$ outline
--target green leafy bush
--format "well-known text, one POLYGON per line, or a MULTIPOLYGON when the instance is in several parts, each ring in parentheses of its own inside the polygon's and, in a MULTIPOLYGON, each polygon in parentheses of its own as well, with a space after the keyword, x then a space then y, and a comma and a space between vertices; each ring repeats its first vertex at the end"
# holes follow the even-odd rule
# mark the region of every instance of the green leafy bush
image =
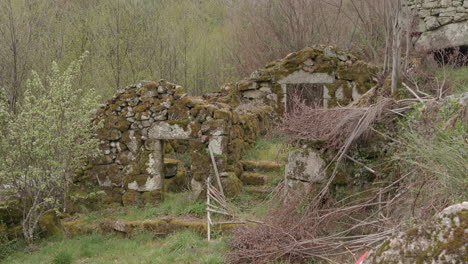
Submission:
POLYGON ((34 239, 40 217, 51 208, 60 208, 66 193, 67 186, 75 169, 82 165, 83 160, 90 155, 97 153, 97 141, 94 137, 91 116, 92 111, 97 105, 97 98, 92 89, 84 89, 75 85, 75 78, 79 75, 85 55, 71 64, 62 72, 57 64, 53 63, 50 72, 46 78, 41 78, 36 71, 32 73, 32 79, 28 80, 23 100, 17 107, 16 112, 10 112, 6 119, 3 134, 0 138, 0 181, 7 189, 8 194, 21 201, 24 218, 22 222, 24 237, 29 241, 34 239))

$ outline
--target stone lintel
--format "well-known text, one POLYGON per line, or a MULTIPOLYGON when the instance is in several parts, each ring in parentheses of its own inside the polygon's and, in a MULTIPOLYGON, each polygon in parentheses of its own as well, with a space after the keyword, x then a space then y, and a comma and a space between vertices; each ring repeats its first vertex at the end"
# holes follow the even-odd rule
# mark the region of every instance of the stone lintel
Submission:
POLYGON ((182 125, 178 124, 171 124, 167 122, 157 122, 149 129, 148 134, 148 138, 153 139, 163 140, 180 139, 190 139, 191 137, 191 127, 188 125, 185 129, 182 125))

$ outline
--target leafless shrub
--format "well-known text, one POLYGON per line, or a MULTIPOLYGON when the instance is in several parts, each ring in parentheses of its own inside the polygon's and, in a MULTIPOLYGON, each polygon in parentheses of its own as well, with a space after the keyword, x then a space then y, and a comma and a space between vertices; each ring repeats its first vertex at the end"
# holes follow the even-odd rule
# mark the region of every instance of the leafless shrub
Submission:
POLYGON ((289 136, 292 141, 303 139, 312 139, 326 142, 326 148, 337 151, 343 148, 348 144, 350 145, 362 136, 373 123, 380 119, 383 115, 394 103, 393 99, 383 98, 373 105, 367 108, 345 107, 328 109, 311 107, 303 103, 299 97, 295 97, 291 99, 294 109, 286 114, 281 127, 285 134, 289 136))
POLYGON ((243 227, 236 230, 231 245, 233 250, 228 257, 229 263, 269 263, 280 259, 285 260, 289 263, 302 263, 306 259, 318 259, 327 261, 331 263, 337 263, 333 260, 339 256, 357 253, 381 242, 394 232, 400 222, 388 217, 388 212, 394 210, 395 205, 401 203, 405 198, 406 194, 397 195, 399 187, 398 183, 409 175, 405 175, 383 188, 371 188, 353 197, 348 197, 340 201, 335 201, 330 195, 320 202, 319 206, 307 206, 318 202, 314 199, 304 201, 304 197, 296 197, 295 202, 291 202, 281 208, 273 210, 266 220, 266 224, 252 227, 243 227), (358 199, 358 195, 366 197, 358 199), (297 208, 304 208, 303 212, 297 208))
POLYGON ((454 88, 459 85, 450 77, 450 72, 456 68, 468 65, 468 55, 461 51, 460 47, 454 47, 456 48, 451 48, 432 51, 427 52, 428 55, 424 58, 413 58, 410 67, 403 73, 403 79, 409 83, 419 95, 426 96, 430 94, 440 98, 452 93, 454 88))

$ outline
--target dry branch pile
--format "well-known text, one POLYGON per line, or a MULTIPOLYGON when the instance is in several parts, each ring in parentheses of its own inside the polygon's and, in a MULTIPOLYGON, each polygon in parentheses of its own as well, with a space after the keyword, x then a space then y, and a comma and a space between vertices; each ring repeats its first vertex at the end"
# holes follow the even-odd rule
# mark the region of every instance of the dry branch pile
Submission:
MULTIPOLYGON (((252 227, 242 227, 236 231, 232 244, 233 250, 227 259, 232 263, 268 263, 280 259, 293 263, 302 263, 306 259, 319 259, 332 263, 337 263, 337 257, 345 255, 358 257, 358 254, 375 246, 387 238, 399 228, 401 220, 397 212, 402 205, 418 196, 417 192, 424 183, 419 181, 413 172, 397 174, 394 178, 372 184, 361 193, 357 193, 340 201, 336 201, 329 192, 329 187, 337 173, 336 169, 351 147, 361 138, 371 131, 379 132, 372 127, 377 123, 388 122, 411 108, 414 103, 430 100, 415 95, 416 99, 406 99, 398 101, 388 98, 379 98, 376 103, 364 108, 347 107, 332 109, 313 108, 302 103, 299 98, 294 98, 295 109, 287 114, 281 128, 293 141, 307 139, 324 141, 324 149, 336 154, 330 164, 335 163, 335 169, 319 194, 304 201, 304 197, 297 197, 297 201, 291 200, 281 208, 274 210, 265 221, 266 225, 259 225, 252 227)), ((432 208, 438 207, 439 201, 434 201, 432 208)))
POLYGON ((294 141, 302 139, 312 139, 326 142, 326 148, 337 151, 343 148, 349 140, 353 142, 365 133, 372 124, 391 113, 389 110, 395 105, 395 101, 388 98, 383 98, 373 105, 365 108, 347 107, 328 109, 311 107, 303 103, 298 96, 292 99, 294 107, 291 112, 287 113, 283 122, 281 129, 294 141))

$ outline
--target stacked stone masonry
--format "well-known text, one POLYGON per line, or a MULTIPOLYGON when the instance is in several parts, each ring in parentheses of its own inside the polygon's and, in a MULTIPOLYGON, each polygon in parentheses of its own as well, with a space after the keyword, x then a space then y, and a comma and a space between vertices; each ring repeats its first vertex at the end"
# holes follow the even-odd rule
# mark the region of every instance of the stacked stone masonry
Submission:
POLYGON ((418 27, 417 32, 421 33, 417 37, 416 46, 417 49, 426 51, 451 47, 468 45, 468 0, 408 0, 407 4, 412 13, 418 18, 418 27))
POLYGON ((317 83, 321 85, 318 89, 323 89, 323 105, 330 107, 348 103, 356 99, 374 85, 372 78, 377 69, 359 60, 355 56, 338 51, 331 47, 307 48, 301 51, 289 54, 286 58, 270 63, 263 68, 255 72, 247 79, 225 85, 218 91, 198 97, 188 95, 182 87, 163 80, 157 81, 143 81, 119 91, 105 104, 98 110, 95 122, 100 125, 97 135, 101 141, 99 157, 92 160, 87 167, 78 173, 76 183, 90 182, 98 186, 106 192, 105 202, 127 205, 150 203, 157 203, 166 191, 179 191, 183 189, 190 189, 194 199, 203 195, 206 179, 213 171, 208 149, 214 152, 217 165, 222 177, 225 192, 234 195, 240 191, 242 184, 239 179, 243 169, 240 163, 241 153, 253 145, 257 137, 275 122, 281 118, 285 110, 288 84, 317 83), (190 159, 188 168, 181 160, 164 158, 165 155, 172 157, 184 155, 190 159))

